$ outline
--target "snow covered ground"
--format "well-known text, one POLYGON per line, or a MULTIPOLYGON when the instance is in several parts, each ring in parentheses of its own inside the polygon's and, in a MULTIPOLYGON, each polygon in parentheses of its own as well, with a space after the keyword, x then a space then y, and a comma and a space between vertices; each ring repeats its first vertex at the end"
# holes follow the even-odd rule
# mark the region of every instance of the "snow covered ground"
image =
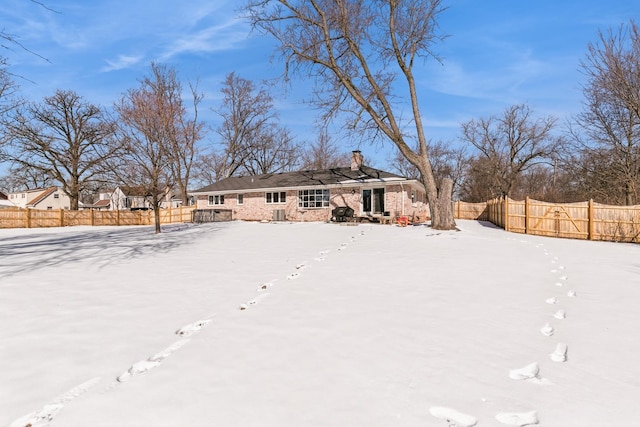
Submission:
POLYGON ((640 310, 640 245, 553 239, 507 233, 486 223, 459 220, 460 231, 439 232, 423 226, 403 227, 372 225, 345 226, 319 223, 234 223, 167 226, 159 236, 150 227, 79 227, 59 229, 0 230, 0 426, 295 426, 496 426, 533 424, 547 427, 640 426, 640 310))

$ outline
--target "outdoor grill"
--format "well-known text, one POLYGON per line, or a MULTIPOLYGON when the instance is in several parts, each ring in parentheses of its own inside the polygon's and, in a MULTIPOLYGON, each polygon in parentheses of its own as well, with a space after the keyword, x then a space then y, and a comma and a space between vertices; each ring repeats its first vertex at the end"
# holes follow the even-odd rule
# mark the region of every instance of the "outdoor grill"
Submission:
POLYGON ((339 222, 345 222, 353 218, 354 213, 353 209, 347 206, 342 206, 344 207, 336 207, 336 208, 332 210, 332 214, 334 221, 339 222))

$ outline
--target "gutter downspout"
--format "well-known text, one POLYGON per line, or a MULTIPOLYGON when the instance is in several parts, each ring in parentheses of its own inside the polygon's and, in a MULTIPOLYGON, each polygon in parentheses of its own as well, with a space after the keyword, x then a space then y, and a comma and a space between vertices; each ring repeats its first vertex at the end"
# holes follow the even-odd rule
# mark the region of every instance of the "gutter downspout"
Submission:
POLYGON ((406 215, 405 214, 405 192, 402 181, 400 183, 402 194, 402 205, 401 203, 402 209, 402 216, 406 215))

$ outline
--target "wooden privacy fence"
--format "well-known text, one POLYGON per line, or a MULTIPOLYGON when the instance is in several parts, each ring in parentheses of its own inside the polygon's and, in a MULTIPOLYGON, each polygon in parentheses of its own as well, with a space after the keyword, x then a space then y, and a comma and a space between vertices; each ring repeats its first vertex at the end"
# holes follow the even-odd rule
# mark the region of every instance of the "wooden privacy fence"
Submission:
POLYGON ((521 202, 505 197, 491 200, 487 202, 487 219, 508 231, 536 235, 580 239, 626 242, 640 242, 640 205, 630 206, 616 206, 597 203, 590 200, 585 202, 567 203, 548 203, 527 198, 521 202))
MULTIPOLYGON (((144 225, 150 225, 155 223, 154 211, 150 210, 145 211, 141 210, 137 211, 83 210, 76 211, 70 210, 45 210, 11 208, 7 209, 0 209, 0 228, 29 228, 75 226, 82 225, 97 226, 144 225)), ((179 207, 179 208, 160 209, 160 224, 187 222, 192 222, 192 212, 196 207, 179 207)))
POLYGON ((453 203, 453 207, 454 217, 457 219, 487 220, 488 218, 487 202, 473 203, 457 201, 453 203))

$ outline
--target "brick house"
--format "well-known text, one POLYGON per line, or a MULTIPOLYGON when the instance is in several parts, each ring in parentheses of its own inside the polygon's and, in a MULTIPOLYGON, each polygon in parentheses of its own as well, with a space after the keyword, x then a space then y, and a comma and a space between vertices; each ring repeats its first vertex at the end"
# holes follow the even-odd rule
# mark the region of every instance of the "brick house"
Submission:
POLYGON ((189 193, 196 198, 196 205, 199 210, 211 209, 230 210, 234 220, 261 221, 265 220, 310 221, 330 221, 333 208, 347 206, 353 209, 355 217, 379 221, 383 216, 392 218, 403 215, 424 221, 429 215, 423 185, 418 181, 363 165, 363 155, 358 151, 353 151, 350 167, 322 170, 267 174, 257 176, 231 177, 189 193))

